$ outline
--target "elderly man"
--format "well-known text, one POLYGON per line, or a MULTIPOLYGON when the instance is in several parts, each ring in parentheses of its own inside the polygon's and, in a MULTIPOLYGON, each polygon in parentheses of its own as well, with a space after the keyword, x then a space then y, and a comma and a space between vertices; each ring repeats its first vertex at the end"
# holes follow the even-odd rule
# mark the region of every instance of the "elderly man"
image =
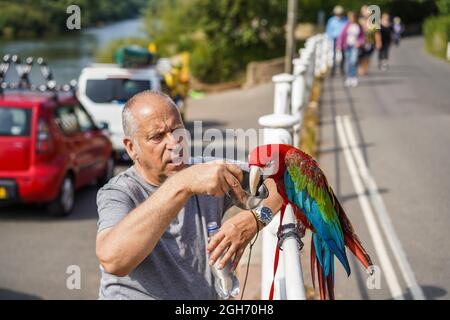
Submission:
MULTIPOLYGON (((231 260, 235 269, 247 245, 264 223, 250 211, 243 211, 228 219, 208 243, 206 225, 210 222, 220 222, 225 211, 230 205, 224 196, 229 190, 240 196, 243 192, 241 185, 243 174, 239 166, 221 161, 216 161, 192 165, 174 161, 173 155, 182 142, 173 132, 183 127, 181 117, 173 101, 162 93, 143 91, 129 100, 123 110, 124 145, 134 165, 110 180, 98 193, 97 198, 99 218, 96 251, 101 267, 100 299, 216 299, 210 265, 218 261, 221 267, 231 260)), ((263 204, 275 212, 279 209, 279 200, 274 184, 268 184, 271 195, 263 204)))

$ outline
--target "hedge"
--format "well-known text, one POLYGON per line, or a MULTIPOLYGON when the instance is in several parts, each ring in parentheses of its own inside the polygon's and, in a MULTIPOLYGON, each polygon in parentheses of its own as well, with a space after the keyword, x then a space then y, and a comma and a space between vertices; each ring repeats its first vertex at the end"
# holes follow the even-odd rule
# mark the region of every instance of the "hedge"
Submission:
POLYGON ((450 14, 445 16, 441 16, 433 17, 428 18, 424 23, 423 28, 423 32, 425 40, 425 46, 428 51, 432 54, 441 58, 445 59, 447 54, 447 46, 450 41, 450 14))

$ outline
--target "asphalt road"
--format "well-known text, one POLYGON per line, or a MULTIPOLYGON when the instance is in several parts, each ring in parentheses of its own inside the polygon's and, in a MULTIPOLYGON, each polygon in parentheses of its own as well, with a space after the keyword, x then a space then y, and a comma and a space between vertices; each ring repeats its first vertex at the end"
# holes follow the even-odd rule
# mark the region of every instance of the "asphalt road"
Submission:
POLYGON ((341 267, 337 266, 336 283, 337 299, 365 299, 420 298, 421 294, 427 299, 450 299, 450 280, 447 275, 450 268, 450 235, 448 231, 450 224, 450 64, 431 57, 424 52, 422 37, 404 39, 399 48, 391 48, 391 68, 386 72, 377 70, 374 58, 369 75, 360 79, 360 85, 356 88, 346 88, 341 77, 325 79, 322 100, 320 162, 372 258, 380 268, 380 288, 367 289, 368 275, 352 260, 354 274, 347 280, 341 267), (375 218, 375 223, 366 223, 366 216, 375 218), (352 148, 347 148, 352 135, 355 140, 352 148))

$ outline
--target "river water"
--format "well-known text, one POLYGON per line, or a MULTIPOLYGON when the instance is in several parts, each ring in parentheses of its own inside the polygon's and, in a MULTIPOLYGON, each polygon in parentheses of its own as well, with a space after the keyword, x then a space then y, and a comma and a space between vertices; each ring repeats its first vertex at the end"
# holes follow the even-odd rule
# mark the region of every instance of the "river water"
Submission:
MULTIPOLYGON (((22 60, 29 56, 45 58, 48 62, 58 83, 66 83, 73 79, 77 79, 80 73, 81 69, 93 62, 96 51, 103 47, 111 40, 126 37, 145 37, 145 33, 142 29, 143 24, 141 19, 130 19, 106 25, 102 27, 95 27, 83 29, 80 33, 72 33, 69 31, 64 35, 56 37, 41 39, 24 40, 0 41, 0 54, 2 58, 4 54, 18 54, 22 60)), ((41 83, 38 68, 34 68, 31 77, 33 83, 41 83)), ((12 81, 17 75, 11 68, 8 74, 7 81, 12 81)))

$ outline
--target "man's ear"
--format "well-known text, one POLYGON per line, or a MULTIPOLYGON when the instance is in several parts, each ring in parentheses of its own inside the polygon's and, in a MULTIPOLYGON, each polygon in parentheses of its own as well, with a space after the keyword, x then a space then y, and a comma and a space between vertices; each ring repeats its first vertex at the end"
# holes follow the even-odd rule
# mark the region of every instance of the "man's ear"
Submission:
POLYGON ((130 160, 136 161, 138 157, 137 148, 137 147, 132 139, 126 136, 125 136, 123 140, 123 143, 129 156, 132 159, 130 160))

